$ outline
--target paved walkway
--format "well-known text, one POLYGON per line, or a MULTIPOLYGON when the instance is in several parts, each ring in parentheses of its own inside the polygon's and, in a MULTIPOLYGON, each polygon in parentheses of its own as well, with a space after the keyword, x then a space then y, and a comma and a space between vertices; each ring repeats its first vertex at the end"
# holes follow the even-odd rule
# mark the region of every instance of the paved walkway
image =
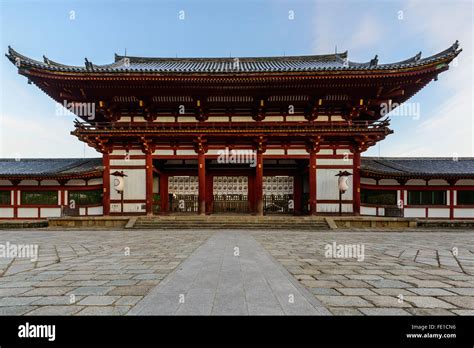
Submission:
POLYGON ((289 273, 266 252, 247 232, 218 232, 202 245, 177 269, 165 279, 127 314, 131 315, 295 315, 327 315, 331 313, 289 273))

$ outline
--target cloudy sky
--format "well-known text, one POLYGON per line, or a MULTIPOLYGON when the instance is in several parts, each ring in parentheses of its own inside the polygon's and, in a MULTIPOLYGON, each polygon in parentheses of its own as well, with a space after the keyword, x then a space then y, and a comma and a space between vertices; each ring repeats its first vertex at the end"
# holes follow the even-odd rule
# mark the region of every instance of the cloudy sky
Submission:
MULTIPOLYGON (((348 50, 350 61, 366 62, 378 54, 380 63, 402 60, 422 51, 423 56, 431 55, 447 48, 458 39, 463 51, 451 68, 410 100, 412 106, 419 109, 419 115, 392 115, 392 128, 396 132, 364 154, 378 156, 474 156, 473 87, 473 2, 469 0, 368 1, 364 0, 318 1, 310 0, 260 1, 254 0, 216 1, 120 1, 0 0, 1 11, 0 40, 2 50, 6 53, 8 44, 24 55, 41 60, 43 55, 58 62, 74 65, 84 65, 84 56, 96 64, 111 63, 114 53, 143 56, 195 57, 200 56, 257 56, 322 54, 348 50), (184 11, 184 21, 179 18, 180 11, 184 11)), ((5 57, 0 62, 0 157, 87 157, 100 155, 69 134, 73 127, 74 115, 58 116, 55 102, 33 85, 29 85, 5 57)))

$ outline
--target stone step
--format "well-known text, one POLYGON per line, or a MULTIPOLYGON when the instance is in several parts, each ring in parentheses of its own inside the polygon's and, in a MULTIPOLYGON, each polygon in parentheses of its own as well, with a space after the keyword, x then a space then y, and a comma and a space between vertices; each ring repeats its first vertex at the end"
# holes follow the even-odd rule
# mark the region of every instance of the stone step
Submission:
POLYGON ((255 225, 251 225, 247 226, 237 225, 185 225, 181 226, 171 225, 158 225, 154 226, 150 225, 139 225, 132 228, 137 229, 268 229, 303 230, 328 230, 327 226, 277 226, 255 225))
POLYGON ((171 218, 167 217, 139 217, 133 226, 134 229, 271 229, 328 230, 329 228, 325 220, 321 219, 304 220, 298 219, 287 219, 255 218, 243 218, 227 219, 223 217, 216 218, 198 217, 175 217, 171 218))

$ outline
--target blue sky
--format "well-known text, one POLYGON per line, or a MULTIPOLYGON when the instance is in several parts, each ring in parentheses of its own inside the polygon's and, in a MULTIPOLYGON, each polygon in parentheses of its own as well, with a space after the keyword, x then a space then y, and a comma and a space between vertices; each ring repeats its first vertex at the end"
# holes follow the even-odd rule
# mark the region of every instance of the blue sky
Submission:
MULTIPOLYGON (((1 0, 0 44, 4 53, 9 45, 24 55, 41 60, 43 55, 58 62, 75 65, 84 65, 84 56, 96 64, 111 63, 114 53, 143 56, 197 57, 202 56, 256 56, 322 54, 348 50, 351 61, 368 61, 378 54, 380 63, 400 60, 412 56, 421 50, 424 56, 436 53, 450 46, 455 40, 459 40, 463 51, 454 66, 409 101, 420 107, 420 116, 392 116, 392 127, 395 133, 364 154, 388 156, 474 156, 473 105, 472 91, 473 81, 473 2, 469 0, 437 1, 365 1, 361 0, 329 1, 298 0, 272 1, 241 0, 237 1, 130 1, 44 1, 1 0), (179 18, 180 11, 184 11, 184 21, 179 18), (294 15, 294 19, 289 19, 290 10, 294 15)), ((78 157, 99 155, 69 134, 73 127, 73 116, 57 116, 55 103, 34 85, 29 85, 5 57, 0 62, 1 85, 0 106, 0 157, 78 157)))

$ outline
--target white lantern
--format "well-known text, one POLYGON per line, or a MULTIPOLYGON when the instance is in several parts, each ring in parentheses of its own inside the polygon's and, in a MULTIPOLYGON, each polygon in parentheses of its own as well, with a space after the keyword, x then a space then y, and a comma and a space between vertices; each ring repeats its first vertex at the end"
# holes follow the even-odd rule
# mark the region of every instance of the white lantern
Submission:
POLYGON ((119 176, 115 176, 114 179, 113 186, 114 184, 114 189, 118 192, 123 192, 124 188, 124 178, 119 176))
POLYGON ((339 191, 343 193, 349 188, 348 181, 348 176, 339 176, 338 183, 339 191))

